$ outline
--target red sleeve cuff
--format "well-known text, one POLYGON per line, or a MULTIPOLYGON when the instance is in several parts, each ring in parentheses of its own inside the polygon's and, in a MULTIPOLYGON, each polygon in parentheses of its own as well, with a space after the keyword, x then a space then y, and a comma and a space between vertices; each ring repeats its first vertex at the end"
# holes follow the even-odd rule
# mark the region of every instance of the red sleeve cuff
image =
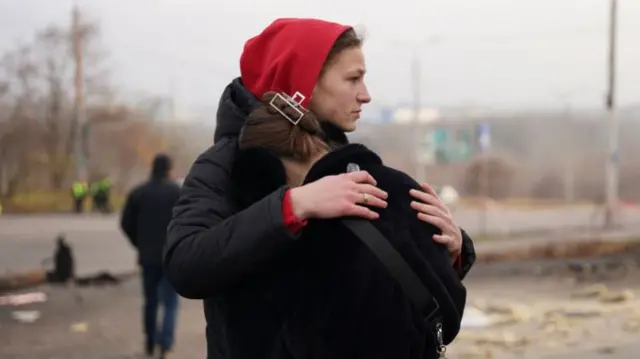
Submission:
POLYGON ((455 269, 459 271, 462 270, 462 256, 460 253, 456 258, 453 265, 455 269))
POLYGON ((282 210, 283 220, 285 225, 293 235, 298 232, 309 222, 306 220, 299 220, 294 213, 293 210, 290 194, 290 189, 285 192, 282 204, 282 210))

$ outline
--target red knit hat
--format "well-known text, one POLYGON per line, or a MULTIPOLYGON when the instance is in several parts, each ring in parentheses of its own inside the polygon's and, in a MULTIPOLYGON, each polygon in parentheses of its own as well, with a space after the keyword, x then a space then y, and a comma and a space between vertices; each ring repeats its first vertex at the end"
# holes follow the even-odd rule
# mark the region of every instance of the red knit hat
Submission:
POLYGON ((306 107, 326 59, 330 50, 339 36, 352 27, 316 19, 284 18, 276 20, 259 34, 246 42, 240 61, 241 78, 244 85, 248 90, 261 100, 264 93, 271 91, 283 92, 290 96, 298 92, 305 96, 302 105, 306 107))

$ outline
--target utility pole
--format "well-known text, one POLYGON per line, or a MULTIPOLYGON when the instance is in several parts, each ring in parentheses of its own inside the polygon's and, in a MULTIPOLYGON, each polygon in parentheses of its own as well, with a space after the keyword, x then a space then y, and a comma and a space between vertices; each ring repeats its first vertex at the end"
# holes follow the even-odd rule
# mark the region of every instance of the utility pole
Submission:
POLYGON ((563 120, 564 124, 564 133, 563 135, 565 139, 564 143, 565 147, 563 163, 564 170, 563 181, 563 188, 564 200, 566 204, 572 204, 575 200, 575 146, 576 142, 572 134, 574 129, 573 122, 572 109, 570 103, 567 98, 563 98, 564 102, 563 120))
POLYGON ((478 139, 479 149, 481 153, 479 171, 479 193, 482 199, 482 209, 479 213, 479 223, 482 236, 488 236, 488 207, 490 204, 491 193, 490 192, 490 158, 489 153, 491 146, 491 131, 489 123, 483 123, 478 126, 478 139))
POLYGON ((605 228, 610 228, 614 226, 615 218, 615 213, 618 207, 619 157, 619 119, 617 115, 616 102, 616 52, 617 30, 617 0, 610 0, 610 19, 609 42, 608 86, 607 104, 608 116, 608 148, 606 160, 606 200, 604 217, 604 224, 605 228))
POLYGON ((422 184, 426 182, 425 174, 423 149, 424 133, 421 129, 420 113, 422 108, 421 99, 421 65, 420 48, 414 50, 413 61, 411 69, 413 100, 413 117, 415 146, 414 157, 416 175, 415 179, 418 183, 422 184))
POLYGON ((74 116, 74 145, 76 176, 76 180, 87 180, 88 175, 87 164, 87 127, 84 103, 84 86, 83 51, 84 30, 82 29, 80 10, 74 3, 72 19, 72 33, 75 68, 74 85, 75 89, 74 116))

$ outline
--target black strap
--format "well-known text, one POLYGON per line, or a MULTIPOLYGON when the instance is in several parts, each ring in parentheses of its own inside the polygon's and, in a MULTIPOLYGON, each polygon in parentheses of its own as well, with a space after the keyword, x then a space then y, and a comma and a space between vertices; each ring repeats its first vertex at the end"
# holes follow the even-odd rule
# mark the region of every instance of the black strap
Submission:
POLYGON ((357 219, 344 219, 342 221, 346 227, 362 241, 378 258, 388 269, 393 277, 401 286, 405 294, 413 303, 415 307, 426 315, 425 319, 430 320, 439 308, 438 302, 424 285, 419 278, 402 257, 388 241, 384 235, 367 220, 357 219))

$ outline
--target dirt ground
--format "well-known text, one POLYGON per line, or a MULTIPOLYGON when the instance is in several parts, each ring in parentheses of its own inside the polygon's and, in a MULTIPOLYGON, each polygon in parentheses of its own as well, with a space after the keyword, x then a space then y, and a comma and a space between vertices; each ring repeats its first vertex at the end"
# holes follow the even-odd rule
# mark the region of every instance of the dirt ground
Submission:
MULTIPOLYGON (((636 268, 627 273, 616 272, 615 278, 589 276, 585 282, 576 282, 574 274, 563 265, 545 272, 534 266, 517 266, 518 270, 505 266, 481 267, 468 279, 469 303, 465 317, 465 328, 448 350, 448 359, 573 358, 629 358, 640 347, 636 344, 640 323, 640 282, 636 268), (480 325, 479 319, 493 318, 490 327, 470 328, 473 324, 480 325), (593 285, 606 282, 607 290, 593 285), (590 289, 593 293, 577 293, 590 289), (582 294, 584 298, 574 298, 578 294, 582 294), (607 299, 614 303, 603 303, 607 299)), ((4 359, 87 359, 141 358, 142 341, 140 311, 141 303, 139 282, 134 279, 115 287, 71 289, 44 287, 29 290, 47 294, 46 302, 18 306, 0 305, 0 357, 4 359), (20 322, 14 318, 14 311, 38 311, 40 317, 32 323, 20 322)), ((175 358, 192 359, 205 359, 204 323, 201 302, 182 299, 175 354, 175 358)))
POLYGON ((470 294, 464 322, 465 327, 449 349, 450 358, 467 359, 556 358, 612 358, 627 359, 636 356, 631 354, 640 349, 637 340, 640 329, 640 283, 637 279, 637 273, 628 273, 622 278, 611 280, 592 278, 582 282, 569 275, 496 277, 469 281, 470 294), (490 319, 490 325, 484 326, 481 319, 490 319))

